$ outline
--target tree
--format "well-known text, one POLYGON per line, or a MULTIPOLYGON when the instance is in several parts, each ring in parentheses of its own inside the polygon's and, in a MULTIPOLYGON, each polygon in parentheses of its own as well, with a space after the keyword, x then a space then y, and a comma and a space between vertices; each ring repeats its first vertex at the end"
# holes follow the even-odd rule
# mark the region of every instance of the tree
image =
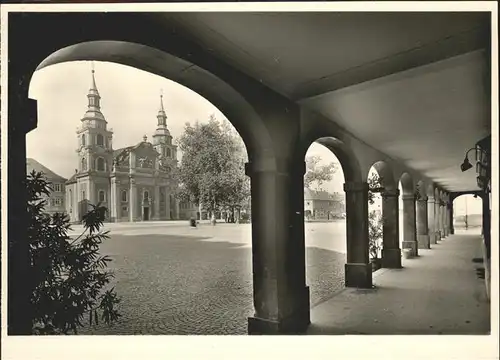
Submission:
POLYGON ((332 180, 334 174, 338 168, 338 164, 332 162, 328 164, 324 165, 320 165, 321 157, 319 156, 307 156, 305 160, 306 164, 306 172, 304 176, 304 183, 305 187, 310 188, 313 183, 317 183, 316 184, 319 189, 323 183, 332 180))
POLYGON ((182 153, 182 160, 178 171, 179 191, 177 196, 180 200, 189 201, 197 205, 201 204, 207 211, 212 212, 227 208, 234 209, 243 205, 248 198, 250 189, 249 180, 244 173, 244 164, 246 160, 246 154, 243 142, 227 120, 219 121, 212 115, 207 123, 201 125, 198 121, 192 127, 188 122, 185 127, 184 132, 178 140, 179 149, 182 153))
MULTIPOLYGON (((379 254, 382 247, 383 229, 383 217, 375 210, 370 211, 368 216, 369 236, 369 253, 373 263, 377 269, 380 265, 380 261, 379 254)), ((371 206, 375 203, 375 194, 383 191, 382 180, 376 173, 373 173, 368 180, 369 189, 368 194, 368 201, 371 206)))
POLYGON ((70 227, 69 219, 65 214, 57 213, 50 215, 44 212, 46 202, 45 197, 49 195, 52 189, 43 174, 32 171, 27 178, 28 204, 28 214, 29 218, 28 237, 31 261, 30 277, 32 292, 31 301, 34 311, 33 320, 33 334, 67 334, 70 330, 77 334, 77 328, 81 326, 85 314, 89 316, 90 324, 94 321, 98 324, 99 316, 107 325, 117 320, 120 315, 115 307, 120 301, 113 289, 108 286, 113 274, 105 269, 111 258, 99 255, 99 245, 109 237, 107 231, 101 231, 106 209, 98 204, 83 217, 84 232, 74 240, 67 234, 70 227))

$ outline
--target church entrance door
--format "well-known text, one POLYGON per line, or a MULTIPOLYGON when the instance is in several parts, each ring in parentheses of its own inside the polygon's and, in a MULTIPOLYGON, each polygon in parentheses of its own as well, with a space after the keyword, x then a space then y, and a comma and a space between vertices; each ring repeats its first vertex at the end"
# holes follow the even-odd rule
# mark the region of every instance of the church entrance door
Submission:
POLYGON ((149 219, 149 207, 144 207, 143 214, 143 219, 144 221, 148 221, 149 219))

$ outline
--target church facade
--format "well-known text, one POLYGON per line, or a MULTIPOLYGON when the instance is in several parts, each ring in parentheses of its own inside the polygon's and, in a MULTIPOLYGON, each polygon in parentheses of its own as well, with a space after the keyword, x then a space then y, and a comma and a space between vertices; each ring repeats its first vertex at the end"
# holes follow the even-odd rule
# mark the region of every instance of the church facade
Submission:
POLYGON ((124 222, 179 219, 179 203, 174 196, 177 184, 172 174, 178 165, 177 148, 172 142, 172 137, 167 127, 167 118, 164 108, 162 95, 160 99, 160 106, 157 116, 157 127, 150 142, 145 135, 138 143, 119 149, 113 149, 113 133, 101 111, 100 102, 101 98, 96 85, 94 69, 92 71, 91 86, 88 95, 88 108, 77 131, 77 141, 78 165, 73 175, 66 183, 66 210, 71 222, 79 222, 92 204, 100 203, 108 209, 108 221, 117 222, 124 222))

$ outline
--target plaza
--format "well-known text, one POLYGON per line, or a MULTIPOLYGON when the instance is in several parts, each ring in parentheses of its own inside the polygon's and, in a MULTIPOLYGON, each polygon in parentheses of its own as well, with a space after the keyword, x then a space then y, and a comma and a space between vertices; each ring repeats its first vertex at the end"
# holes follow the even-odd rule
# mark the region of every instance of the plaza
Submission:
MULTIPOLYGON (((137 334, 154 335, 165 334, 186 335, 190 334, 209 335, 242 335, 247 333, 247 318, 253 314, 251 248, 251 224, 228 224, 222 223, 212 226, 204 221, 196 228, 189 227, 186 221, 171 221, 167 222, 105 224, 104 229, 110 231, 111 238, 103 243, 101 253, 110 255, 113 259, 109 266, 116 276, 112 284, 123 301, 118 305, 123 317, 111 327, 101 324, 86 325, 78 331, 83 335, 130 335, 137 334)), ((311 307, 328 299, 337 291, 343 288, 343 270, 345 262, 345 221, 306 224, 307 281, 311 289, 311 307)), ((73 226, 72 235, 81 233, 81 226, 73 226)))

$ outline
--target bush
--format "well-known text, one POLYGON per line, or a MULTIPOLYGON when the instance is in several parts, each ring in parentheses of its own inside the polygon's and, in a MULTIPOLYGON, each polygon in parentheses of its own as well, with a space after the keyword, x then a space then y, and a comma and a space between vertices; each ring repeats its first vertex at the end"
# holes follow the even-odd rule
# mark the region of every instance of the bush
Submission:
MULTIPOLYGON (((383 218, 375 209, 369 213, 368 221, 369 231, 369 250, 370 258, 375 261, 378 261, 381 248, 382 248, 383 226, 383 218)), ((375 201, 375 194, 383 191, 382 180, 378 175, 374 173, 368 180, 369 188, 368 196, 368 200, 369 204, 373 205, 375 201)))
POLYGON ((111 272, 106 271, 107 265, 111 260, 108 256, 100 256, 99 245, 108 238, 108 231, 100 231, 107 210, 99 204, 95 206, 83 217, 84 231, 74 240, 67 234, 70 228, 69 219, 65 214, 57 213, 50 215, 43 210, 47 202, 43 199, 50 194, 51 188, 44 175, 33 171, 28 176, 27 180, 29 225, 28 232, 28 240, 30 245, 32 292, 31 302, 34 310, 33 320, 33 334, 67 334, 71 331, 76 334, 77 328, 81 326, 85 315, 89 315, 90 325, 94 321, 98 324, 99 318, 109 325, 120 316, 115 307, 120 301, 113 288, 109 289, 109 282, 113 276, 111 272))

